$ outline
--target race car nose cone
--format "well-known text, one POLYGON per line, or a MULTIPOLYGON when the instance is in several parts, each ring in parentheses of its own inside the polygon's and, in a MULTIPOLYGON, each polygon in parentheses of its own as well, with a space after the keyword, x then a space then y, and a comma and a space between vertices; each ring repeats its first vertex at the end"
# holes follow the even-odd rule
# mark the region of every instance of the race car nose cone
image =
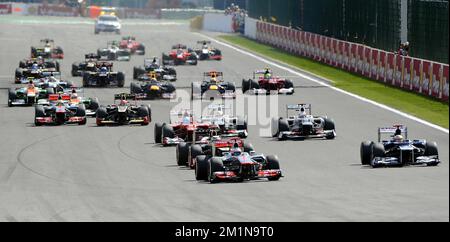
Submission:
POLYGON ((216 85, 212 85, 211 87, 210 85, 210 90, 218 90, 218 86, 216 85))
POLYGON ((152 86, 151 85, 150 90, 155 91, 159 90, 160 88, 157 86, 152 86))

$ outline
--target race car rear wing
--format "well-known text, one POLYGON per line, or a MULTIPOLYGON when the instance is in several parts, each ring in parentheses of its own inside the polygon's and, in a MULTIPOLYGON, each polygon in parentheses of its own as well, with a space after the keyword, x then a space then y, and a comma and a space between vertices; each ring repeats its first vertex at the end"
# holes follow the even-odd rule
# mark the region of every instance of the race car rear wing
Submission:
POLYGON ((408 139, 408 129, 406 126, 402 125, 394 125, 391 127, 384 127, 378 128, 378 142, 381 142, 381 139, 383 134, 387 134, 391 135, 391 137, 398 135, 404 135, 404 139, 408 139))
POLYGON ((204 72, 204 77, 209 77, 214 78, 219 77, 223 77, 223 72, 209 71, 211 72, 204 72))
POLYGON ((60 100, 65 101, 69 101, 70 99, 70 94, 51 94, 48 96, 48 100, 52 102, 54 102, 60 100))
POLYGON ((96 59, 98 60, 102 58, 100 56, 96 54, 90 53, 91 54, 86 54, 85 57, 86 60, 92 59, 96 59))
POLYGON ((202 41, 197 41, 197 44, 211 44, 211 41, 207 41, 206 40, 202 41))
POLYGON ((54 43, 54 40, 52 39, 41 39, 40 42, 43 43, 54 43))
POLYGON ((173 49, 187 49, 187 46, 185 45, 179 44, 175 44, 177 45, 173 45, 172 48, 173 49))
POLYGON ((287 108, 287 117, 289 117, 290 111, 296 110, 294 111, 299 112, 300 112, 302 108, 310 115, 312 114, 312 105, 310 104, 289 104, 291 105, 287 105, 286 110, 287 108))
POLYGON ((114 100, 136 100, 137 98, 135 94, 121 93, 119 94, 115 94, 114 96, 114 100))
POLYGON ((273 74, 273 71, 269 69, 264 69, 266 70, 257 70, 253 72, 253 79, 255 79, 257 75, 263 75, 267 73, 268 72, 269 74, 273 74))
POLYGON ((132 36, 126 36, 122 37, 122 40, 131 40, 135 41, 136 39, 136 37, 132 36))

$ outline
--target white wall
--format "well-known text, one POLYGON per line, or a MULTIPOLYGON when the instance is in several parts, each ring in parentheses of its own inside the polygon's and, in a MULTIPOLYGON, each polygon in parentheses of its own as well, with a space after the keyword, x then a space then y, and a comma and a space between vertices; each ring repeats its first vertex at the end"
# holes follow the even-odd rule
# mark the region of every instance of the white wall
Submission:
POLYGON ((204 15, 203 25, 203 29, 208 31, 219 32, 228 33, 232 33, 234 32, 233 27, 233 21, 232 16, 226 16, 225 14, 221 13, 208 13, 204 15))
POLYGON ((257 31, 257 20, 249 17, 246 17, 245 20, 245 36, 252 39, 256 39, 257 31))

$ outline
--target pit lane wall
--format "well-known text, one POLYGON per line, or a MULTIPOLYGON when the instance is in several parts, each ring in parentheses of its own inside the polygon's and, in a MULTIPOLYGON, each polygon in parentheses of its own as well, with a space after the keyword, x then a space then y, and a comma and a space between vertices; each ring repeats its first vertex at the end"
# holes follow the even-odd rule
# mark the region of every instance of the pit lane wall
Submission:
POLYGON ((262 43, 267 44, 294 54, 304 57, 375 80, 406 90, 414 92, 438 99, 445 102, 449 101, 449 65, 411 57, 397 55, 393 53, 363 45, 344 41, 308 32, 297 30, 282 26, 253 19, 247 17, 245 23, 245 36, 262 43))

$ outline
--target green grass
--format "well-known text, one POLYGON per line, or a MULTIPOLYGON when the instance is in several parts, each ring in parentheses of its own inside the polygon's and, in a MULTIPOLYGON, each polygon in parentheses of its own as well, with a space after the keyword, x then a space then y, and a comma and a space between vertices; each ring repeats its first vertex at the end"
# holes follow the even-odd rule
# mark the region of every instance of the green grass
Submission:
POLYGON ((358 95, 407 113, 445 128, 449 129, 449 104, 434 99, 386 85, 333 67, 325 65, 315 61, 293 55, 267 45, 261 44, 241 36, 228 35, 218 36, 227 42, 270 58, 301 69, 332 81, 335 87, 358 95))

